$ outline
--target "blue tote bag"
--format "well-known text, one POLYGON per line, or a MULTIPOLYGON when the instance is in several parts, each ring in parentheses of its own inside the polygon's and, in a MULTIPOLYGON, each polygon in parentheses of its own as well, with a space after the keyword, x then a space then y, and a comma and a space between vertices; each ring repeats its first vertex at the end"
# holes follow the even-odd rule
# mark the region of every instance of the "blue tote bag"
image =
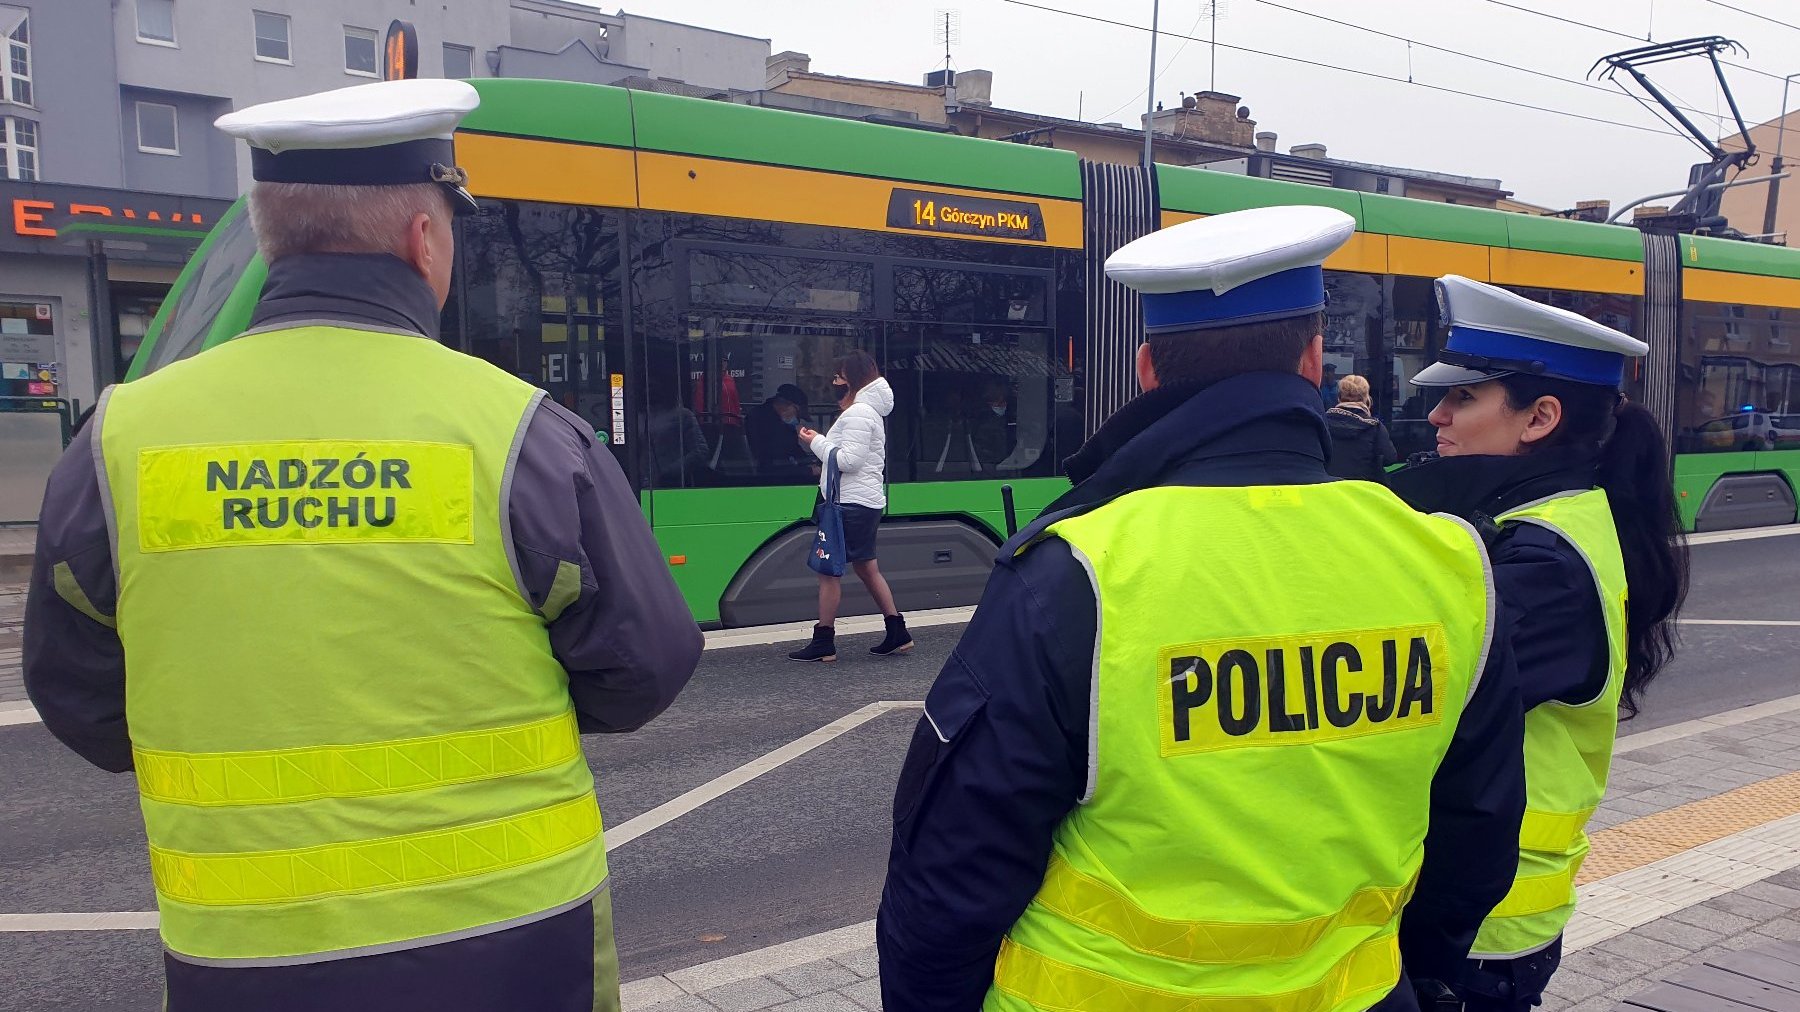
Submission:
POLYGON ((845 570, 846 547, 843 522, 843 509, 839 502, 840 471, 837 461, 838 450, 834 449, 828 454, 824 500, 815 509, 814 519, 818 531, 807 560, 809 568, 824 576, 841 577, 845 570))

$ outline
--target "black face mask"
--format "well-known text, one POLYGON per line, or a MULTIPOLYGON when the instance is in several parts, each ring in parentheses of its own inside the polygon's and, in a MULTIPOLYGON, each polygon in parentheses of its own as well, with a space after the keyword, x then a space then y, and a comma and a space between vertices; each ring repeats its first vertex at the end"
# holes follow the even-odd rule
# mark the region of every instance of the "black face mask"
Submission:
POLYGON ((841 383, 833 382, 830 387, 832 393, 835 399, 840 401, 846 397, 850 391, 850 386, 846 383, 841 383))

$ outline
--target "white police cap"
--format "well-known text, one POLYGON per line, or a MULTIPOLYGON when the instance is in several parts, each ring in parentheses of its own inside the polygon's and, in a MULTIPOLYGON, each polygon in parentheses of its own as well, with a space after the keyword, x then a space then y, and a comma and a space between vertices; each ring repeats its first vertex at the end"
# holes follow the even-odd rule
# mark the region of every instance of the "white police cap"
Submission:
POLYGON ((1508 290, 1451 274, 1436 281, 1440 315, 1450 329, 1445 347, 1434 364, 1419 372, 1410 382, 1421 387, 1443 387, 1475 384, 1510 374, 1536 375, 1616 388, 1622 383, 1625 359, 1645 356, 1649 348, 1644 342, 1570 311, 1536 302, 1508 290))
POLYGON ((389 185, 436 182, 451 191, 452 205, 459 215, 479 209, 466 187, 467 173, 455 165, 453 134, 461 120, 480 103, 477 91, 464 81, 412 79, 372 83, 257 105, 222 116, 214 123, 219 129, 252 145, 252 177, 260 181, 339 185, 389 185))
POLYGON ((1151 233, 1120 248, 1105 262, 1107 276, 1143 294, 1146 332, 1152 334, 1240 325, 1310 315, 1326 304, 1322 263, 1349 239, 1356 227, 1353 217, 1339 210, 1317 206, 1274 206, 1230 212, 1183 223, 1151 233))

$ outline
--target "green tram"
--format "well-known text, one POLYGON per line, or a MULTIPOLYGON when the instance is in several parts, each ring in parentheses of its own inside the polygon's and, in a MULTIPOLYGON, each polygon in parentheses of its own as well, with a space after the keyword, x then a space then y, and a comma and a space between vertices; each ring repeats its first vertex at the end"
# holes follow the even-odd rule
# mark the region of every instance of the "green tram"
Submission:
MULTIPOLYGON (((813 579, 802 563, 815 480, 804 464, 766 458, 763 403, 784 383, 807 392, 811 424, 824 429, 837 413, 827 391, 835 356, 858 347, 877 356, 898 396, 889 424, 890 511, 883 528, 883 567, 908 610, 972 603, 1004 532, 1001 486, 1012 485, 1023 523, 1068 486, 1058 463, 1135 391, 1131 364, 1140 326, 1135 297, 1103 276, 1104 256, 1145 231, 1200 215, 1282 203, 1333 205, 1356 217, 1358 234, 1328 265, 1327 401, 1340 374, 1365 375, 1403 453, 1431 446, 1430 396, 1408 386, 1443 340, 1431 279, 1446 272, 1494 282, 1638 335, 1654 349, 1633 378, 1631 395, 1657 413, 1676 444, 1673 474, 1687 526, 1706 530, 1794 521, 1800 448, 1800 251, 1242 177, 1198 168, 1087 163, 1072 152, 590 85, 499 78, 475 82, 483 101, 457 138, 483 212, 459 221, 459 261, 441 339, 531 381, 592 423, 630 478, 697 619, 726 627, 809 618, 814 609, 813 579)), ((195 253, 131 365, 127 381, 229 339, 245 327, 265 275, 241 201, 195 253)))

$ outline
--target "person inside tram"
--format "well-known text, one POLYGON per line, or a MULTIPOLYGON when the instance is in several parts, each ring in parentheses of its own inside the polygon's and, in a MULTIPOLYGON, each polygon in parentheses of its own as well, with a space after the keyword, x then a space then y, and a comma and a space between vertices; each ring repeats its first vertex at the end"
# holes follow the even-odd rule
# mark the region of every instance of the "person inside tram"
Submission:
POLYGON ((1654 416, 1620 394, 1625 362, 1646 353, 1646 344, 1568 311, 1546 306, 1493 286, 1450 275, 1437 281, 1450 330, 1445 352, 1411 382, 1440 399, 1428 417, 1436 432, 1437 451, 1387 476, 1389 487, 1418 510, 1453 513, 1489 532, 1492 570, 1516 657, 1526 728, 1527 808, 1514 887, 1485 920, 1457 987, 1467 1012, 1526 1012, 1537 1005, 1561 958, 1563 930, 1575 908, 1574 876, 1589 847, 1583 828, 1604 793, 1619 717, 1635 715, 1646 687, 1673 656, 1675 622, 1687 588, 1687 556, 1668 472, 1665 442, 1654 416))
POLYGON ((968 436, 976 458, 985 470, 991 471, 1002 462, 1008 459, 1016 444, 1017 423, 1008 382, 1001 378, 989 378, 983 383, 980 402, 968 416, 968 436))
POLYGON ((745 413, 746 434, 759 476, 779 481, 808 482, 816 472, 816 460, 797 437, 800 427, 812 424, 807 393, 795 384, 785 382, 765 401, 745 413))
POLYGON ((693 487, 702 483, 700 479, 708 470, 711 450, 695 414, 681 402, 678 377, 674 368, 651 370, 649 432, 657 486, 665 488, 693 487))

